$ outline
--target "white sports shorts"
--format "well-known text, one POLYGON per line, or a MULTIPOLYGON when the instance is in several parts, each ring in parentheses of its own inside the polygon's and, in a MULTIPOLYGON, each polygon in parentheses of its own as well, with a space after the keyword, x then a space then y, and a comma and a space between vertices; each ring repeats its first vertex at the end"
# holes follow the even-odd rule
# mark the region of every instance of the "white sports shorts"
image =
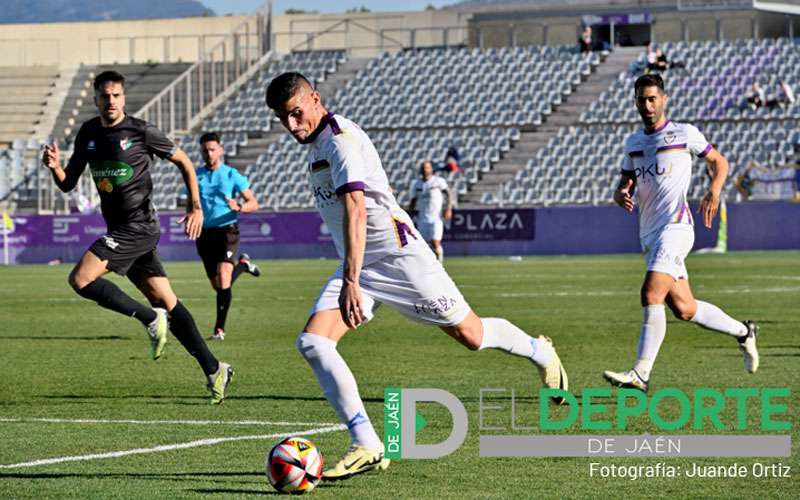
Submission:
POLYGON ((659 231, 655 231, 640 239, 648 271, 658 272, 671 275, 676 280, 683 278, 688 280, 688 274, 685 264, 685 259, 693 247, 694 239, 694 229, 692 225, 686 224, 669 224, 659 231))
POLYGON ((443 236, 443 220, 437 220, 439 221, 426 222, 419 221, 416 226, 420 234, 425 241, 428 242, 435 240, 441 241, 443 236))
MULTIPOLYGON (((413 321, 438 326, 454 326, 463 321, 471 310, 455 284, 429 248, 423 245, 413 245, 417 248, 406 247, 407 253, 391 255, 363 267, 359 280, 362 294, 362 313, 367 321, 373 317, 375 310, 383 303, 396 310, 413 321)), ((323 287, 311 310, 311 314, 321 311, 339 308, 338 300, 342 285, 343 265, 341 264, 323 287)))

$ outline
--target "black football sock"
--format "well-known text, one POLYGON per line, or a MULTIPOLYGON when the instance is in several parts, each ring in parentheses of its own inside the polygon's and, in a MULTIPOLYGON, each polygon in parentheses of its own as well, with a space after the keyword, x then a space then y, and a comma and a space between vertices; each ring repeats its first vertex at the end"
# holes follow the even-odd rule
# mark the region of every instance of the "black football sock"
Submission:
POLYGON ((156 314, 153 309, 140 303, 129 296, 111 281, 101 278, 99 278, 82 288, 75 291, 82 297, 95 301, 100 306, 127 316, 131 316, 139 320, 142 324, 146 326, 156 319, 156 314))
POLYGON ((239 276, 248 270, 248 266, 245 264, 241 263, 237 263, 234 267, 232 274, 231 282, 231 286, 232 286, 239 276))
POLYGON ((170 329, 175 336, 189 353, 191 356, 195 357, 206 375, 215 374, 219 367, 218 361, 210 351, 200 334, 191 314, 179 300, 170 312, 170 329))
POLYGON ((215 329, 220 329, 224 331, 227 315, 232 299, 232 292, 230 287, 226 289, 218 289, 216 297, 217 311, 215 329))

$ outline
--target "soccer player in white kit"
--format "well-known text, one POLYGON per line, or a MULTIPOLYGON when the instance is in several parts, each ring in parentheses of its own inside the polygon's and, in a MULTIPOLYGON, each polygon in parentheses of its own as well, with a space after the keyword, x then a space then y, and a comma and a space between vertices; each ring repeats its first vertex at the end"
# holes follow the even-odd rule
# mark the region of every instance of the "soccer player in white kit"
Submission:
POLYGON ((432 163, 428 159, 420 165, 420 172, 421 178, 414 183, 409 212, 418 212, 416 218, 416 226, 423 239, 429 244, 436 255, 439 262, 443 262, 444 252, 441 242, 443 235, 443 219, 448 222, 452 217, 452 200, 446 180, 440 176, 434 175, 432 163), (443 214, 442 208, 446 200, 446 207, 443 214))
POLYGON ((383 302, 411 320, 437 326, 471 350, 494 348, 529 359, 538 369, 544 385, 550 388, 568 389, 567 375, 549 339, 543 336, 534 339, 504 318, 479 318, 470 308, 456 286, 419 235, 408 215, 396 202, 376 150, 365 132, 347 118, 325 111, 320 95, 300 73, 285 73, 272 80, 267 90, 267 104, 295 139, 309 147, 309 178, 316 205, 333 238, 341 264, 323 287, 311 310, 303 331, 297 338, 296 347, 311 367, 328 401, 349 431, 352 444, 342 459, 323 473, 323 480, 340 480, 364 472, 388 467, 389 460, 384 458, 383 443, 376 433, 363 405, 354 376, 337 350, 337 342, 349 331, 370 320, 376 308, 383 302))
POLYGON ((721 190, 728 174, 728 162, 693 125, 671 122, 666 118, 665 109, 668 100, 661 77, 653 74, 640 77, 635 83, 636 106, 645 128, 633 134, 626 140, 620 181, 614 195, 615 202, 629 212, 634 208, 634 188, 639 207, 640 239, 648 269, 641 290, 641 301, 644 311, 636 362, 631 370, 624 372, 604 371, 604 378, 614 385, 647 391, 651 370, 666 332, 665 302, 678 319, 694 322, 705 328, 735 337, 744 356, 745 368, 751 373, 755 373, 760 363, 755 341, 760 327, 753 321, 736 321, 716 306, 693 298, 684 261, 694 242, 693 218, 686 198, 691 179, 692 155, 703 158, 712 174, 712 181, 698 208, 708 229, 719 207, 721 190))

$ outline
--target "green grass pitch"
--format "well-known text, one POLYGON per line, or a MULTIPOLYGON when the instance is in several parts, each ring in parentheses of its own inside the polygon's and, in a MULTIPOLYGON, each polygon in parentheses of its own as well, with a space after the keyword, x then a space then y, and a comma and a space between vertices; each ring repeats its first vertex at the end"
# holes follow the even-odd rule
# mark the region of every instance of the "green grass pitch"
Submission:
MULTIPOLYGON (((235 285, 226 341, 210 345, 219 358, 233 364, 237 372, 229 400, 217 408, 209 405, 202 373, 173 336, 161 361, 150 361, 146 334, 136 321, 110 313, 75 295, 67 286, 68 265, 0 267, 0 465, 130 450, 216 439, 201 446, 27 467, 0 468, 0 498, 252 498, 274 493, 264 477, 264 455, 281 434, 321 428, 338 421, 294 345, 315 295, 337 263, 324 261, 261 261, 263 277, 243 276, 235 285)), ((377 432, 383 432, 382 391, 390 387, 445 388, 465 402, 470 425, 466 441, 453 455, 436 460, 396 460, 387 471, 316 488, 314 498, 565 498, 727 498, 732 497, 795 498, 800 488, 798 416, 800 388, 800 251, 691 256, 688 263, 695 296, 717 304, 736 318, 761 320, 761 368, 756 375, 747 374, 733 339, 669 317, 668 333, 653 374, 652 388, 790 387, 792 457, 765 459, 479 458, 478 397, 481 388, 515 389, 518 400, 517 415, 519 425, 536 425, 539 381, 532 364, 496 351, 470 353, 438 330, 409 322, 388 308, 382 308, 373 321, 344 338, 339 348, 355 374, 377 432), (782 463, 792 465, 792 478, 700 479, 630 479, 589 477, 589 462, 608 464, 725 464, 782 463)), ((451 258, 445 265, 472 306, 480 315, 505 317, 532 334, 551 336, 569 373, 572 391, 606 386, 600 375, 604 369, 628 369, 635 356, 641 313, 638 292, 644 270, 640 255, 591 257, 527 257, 519 262, 501 258, 451 258)), ((213 326, 214 297, 198 261, 166 265, 174 287, 206 336, 213 326)), ((418 435, 421 442, 438 442, 449 434, 450 422, 444 411, 432 404, 420 407, 429 425, 418 435)), ((310 435, 328 461, 334 462, 348 445, 347 432, 339 430, 310 435)), ((629 433, 660 433, 648 420, 632 420, 629 433)), ((509 427, 503 412, 494 415, 489 424, 509 427)), ((756 428, 760 417, 756 409, 748 414, 748 425, 756 428)), ((113 277, 123 288, 141 298, 125 280, 113 277)), ((725 410, 726 421, 733 421, 730 405, 725 410)))

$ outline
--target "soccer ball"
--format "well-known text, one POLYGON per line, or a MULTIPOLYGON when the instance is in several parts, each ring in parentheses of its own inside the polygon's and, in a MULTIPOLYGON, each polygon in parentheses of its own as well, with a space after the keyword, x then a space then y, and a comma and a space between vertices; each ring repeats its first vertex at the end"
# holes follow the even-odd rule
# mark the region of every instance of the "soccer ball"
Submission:
POLYGON ((298 437, 289 437, 275 445, 266 456, 266 474, 271 485, 278 491, 282 493, 304 493, 312 491, 321 479, 323 462, 323 458, 317 447, 309 440, 298 437))

